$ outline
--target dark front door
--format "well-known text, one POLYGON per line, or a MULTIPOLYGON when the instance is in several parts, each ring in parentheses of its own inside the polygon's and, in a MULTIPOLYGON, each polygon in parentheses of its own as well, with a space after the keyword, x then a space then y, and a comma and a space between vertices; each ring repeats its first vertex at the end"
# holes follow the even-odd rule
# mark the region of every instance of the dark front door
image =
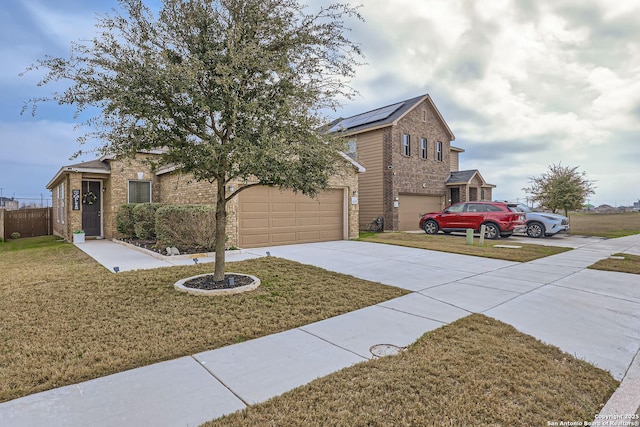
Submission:
POLYGON ((452 204, 460 202, 460 189, 459 187, 455 187, 450 189, 451 195, 451 199, 450 203, 452 204))
POLYGON ((101 236, 101 223, 100 219, 101 211, 100 212, 101 202, 100 182, 96 181, 82 181, 82 226, 86 236, 101 236))

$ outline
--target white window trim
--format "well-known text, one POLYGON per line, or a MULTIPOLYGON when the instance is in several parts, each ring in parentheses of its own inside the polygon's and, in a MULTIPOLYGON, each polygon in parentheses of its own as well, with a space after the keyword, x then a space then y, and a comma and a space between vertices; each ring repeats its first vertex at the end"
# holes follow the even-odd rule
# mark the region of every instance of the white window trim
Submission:
POLYGON ((420 158, 425 160, 428 159, 428 142, 427 138, 420 138, 420 148, 419 146, 420 152, 420 158))
POLYGON ((410 157, 411 155, 411 139, 410 134, 403 133, 402 136, 402 155, 405 156, 410 157))
POLYGON ((347 154, 352 154, 355 156, 357 152, 357 141, 355 140, 349 140, 347 143, 347 154))
POLYGON ((56 222, 59 223, 61 222, 60 211, 60 186, 59 184, 56 188, 56 222))
POLYGON ((437 141, 436 144, 436 160, 439 161, 443 161, 443 144, 441 141, 437 141))
POLYGON ((63 182, 57 186, 57 190, 56 213, 57 211, 56 220, 57 222, 63 224, 65 223, 65 218, 66 214, 65 209, 65 183, 63 182))
POLYGON ((128 180, 127 183, 127 203, 142 203, 140 202, 131 202, 130 187, 130 183, 132 182, 136 182, 149 183, 149 202, 152 202, 152 181, 148 180, 128 180))

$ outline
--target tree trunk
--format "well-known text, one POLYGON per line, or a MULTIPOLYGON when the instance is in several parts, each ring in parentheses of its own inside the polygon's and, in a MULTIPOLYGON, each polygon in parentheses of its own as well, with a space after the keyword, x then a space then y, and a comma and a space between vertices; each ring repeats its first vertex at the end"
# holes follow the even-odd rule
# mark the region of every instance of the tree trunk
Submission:
POLYGON ((214 281, 224 280, 225 266, 226 227, 226 220, 227 216, 226 211, 226 201, 225 186, 223 181, 219 179, 217 182, 216 219, 215 248, 215 262, 214 281))

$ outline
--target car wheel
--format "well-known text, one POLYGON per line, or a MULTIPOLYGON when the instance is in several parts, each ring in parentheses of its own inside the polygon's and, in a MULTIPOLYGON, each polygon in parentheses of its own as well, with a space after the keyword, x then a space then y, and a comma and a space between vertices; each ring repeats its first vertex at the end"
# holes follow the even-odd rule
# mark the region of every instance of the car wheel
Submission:
POLYGON ((437 234, 439 229, 439 227, 436 221, 432 220, 428 220, 423 224, 423 228, 426 234, 437 234))
POLYGON ((486 223, 485 226, 485 237, 488 239, 492 239, 492 240, 500 238, 500 231, 497 225, 496 225, 492 223, 486 223))
POLYGON ((539 222, 533 221, 527 225, 526 232, 526 233, 529 237, 536 238, 540 238, 545 236, 545 228, 543 224, 539 222))

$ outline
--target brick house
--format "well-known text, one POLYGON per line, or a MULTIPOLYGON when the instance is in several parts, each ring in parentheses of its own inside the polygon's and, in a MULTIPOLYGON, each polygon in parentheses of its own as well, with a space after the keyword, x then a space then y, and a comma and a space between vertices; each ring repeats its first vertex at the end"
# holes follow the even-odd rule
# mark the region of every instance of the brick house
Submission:
MULTIPOLYGON (((116 216, 119 206, 126 203, 159 202, 181 204, 213 204, 215 199, 215 185, 207 182, 198 182, 170 167, 161 168, 154 171, 146 160, 151 157, 158 156, 159 152, 137 153, 136 158, 118 158, 111 156, 104 156, 98 159, 62 167, 46 186, 52 193, 54 234, 71 241, 74 230, 84 230, 87 238, 117 238, 116 216)), ((352 199, 358 192, 358 174, 364 172, 364 168, 351 158, 341 153, 337 161, 344 165, 340 173, 330 178, 330 188, 313 199, 303 195, 264 186, 255 186, 241 192, 227 204, 228 212, 227 229, 228 245, 242 248, 354 238, 358 237, 358 205, 352 199)), ((228 186, 237 188, 244 184, 237 182, 228 186)))
POLYGON ((347 153, 365 167, 366 171, 359 175, 359 225, 361 230, 366 229, 373 220, 381 215, 384 219, 384 230, 394 231, 418 229, 419 213, 441 210, 453 203, 460 201, 491 200, 494 185, 488 184, 477 170, 459 171, 459 154, 465 151, 450 144, 456 138, 429 96, 425 94, 417 97, 346 118, 337 119, 329 125, 329 132, 342 132, 347 142, 347 153))

